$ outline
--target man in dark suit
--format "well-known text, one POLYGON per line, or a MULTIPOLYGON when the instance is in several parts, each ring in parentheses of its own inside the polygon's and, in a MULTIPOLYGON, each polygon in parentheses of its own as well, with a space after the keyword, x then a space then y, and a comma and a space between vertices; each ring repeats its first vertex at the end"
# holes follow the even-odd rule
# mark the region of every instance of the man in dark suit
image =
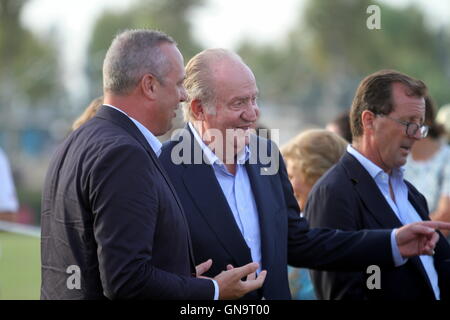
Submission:
POLYGON ((130 30, 120 34, 115 38, 106 55, 103 67, 104 89, 104 104, 95 117, 73 132, 57 150, 50 163, 43 192, 41 253, 42 257, 41 299, 129 299, 224 299, 237 298, 261 286, 265 276, 265 271, 256 278, 252 275, 258 267, 256 263, 222 273, 213 279, 197 277, 211 266, 211 259, 195 267, 190 237, 184 212, 173 186, 157 159, 162 144, 155 138, 169 130, 178 104, 187 98, 183 83, 185 75, 182 55, 171 38, 163 33, 149 30, 130 30), (249 281, 241 281, 246 275, 250 275, 249 281))
MULTIPOLYGON (((426 88, 423 82, 392 70, 383 70, 366 77, 360 84, 354 98, 351 111, 351 125, 353 137, 353 143, 338 163, 319 180, 310 194, 306 207, 306 215, 312 226, 335 228, 346 230, 397 228, 408 223, 429 220, 426 200, 412 185, 403 179, 403 166, 414 142, 426 136, 428 128, 424 125, 426 88)), ((380 269, 379 287, 367 286, 373 273, 311 272, 316 291, 318 297, 324 299, 412 299, 417 300, 446 299, 450 298, 450 247, 441 234, 433 256, 423 256, 410 258, 400 267, 393 269, 380 269)))
MULTIPOLYGON (((334 230, 309 229, 307 221, 299 216, 299 209, 290 184, 283 161, 275 144, 249 134, 259 115, 256 99, 258 93, 253 73, 237 54, 221 49, 209 49, 198 54, 187 64, 185 85, 188 92, 188 99, 184 107, 185 117, 189 124, 169 142, 165 144, 160 158, 170 177, 185 209, 192 239, 195 257, 201 261, 210 256, 215 263, 209 271, 212 275, 225 269, 243 265, 252 261, 258 262, 268 273, 262 289, 245 295, 246 299, 290 299, 286 264, 302 267, 342 270, 364 270, 373 263, 378 263, 387 269, 394 266, 390 245, 397 252, 396 237, 402 255, 417 254, 418 244, 416 234, 413 229, 424 226, 412 225, 398 231, 397 237, 392 230, 371 232, 345 233, 334 230), (399 239, 408 234, 409 241, 399 239)), ((433 243, 437 235, 434 231, 429 240, 433 243)))

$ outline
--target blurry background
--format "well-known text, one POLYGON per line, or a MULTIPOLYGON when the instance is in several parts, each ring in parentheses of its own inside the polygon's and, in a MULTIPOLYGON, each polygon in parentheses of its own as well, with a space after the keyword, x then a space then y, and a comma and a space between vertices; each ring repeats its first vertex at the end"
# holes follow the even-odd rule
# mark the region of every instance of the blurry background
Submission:
MULTIPOLYGON (((178 43, 186 62, 196 53, 208 47, 224 47, 237 51, 254 71, 260 91, 261 123, 266 127, 280 129, 280 144, 307 127, 322 126, 350 105, 357 85, 364 76, 382 68, 393 68, 425 81, 438 106, 450 102, 450 2, 443 0, 418 1, 410 0, 371 1, 365 0, 226 0, 0 0, 0 146, 9 157, 20 204, 16 222, 39 227, 39 220, 41 190, 49 159, 55 147, 68 133, 72 122, 93 98, 102 94, 101 68, 104 55, 114 35, 124 28, 157 28, 171 35, 178 43), (381 30, 369 30, 365 24, 370 15, 365 12, 372 3, 381 7, 381 30)), ((38 228, 29 228, 15 232, 0 230, 0 299, 39 299, 40 277, 38 228)))

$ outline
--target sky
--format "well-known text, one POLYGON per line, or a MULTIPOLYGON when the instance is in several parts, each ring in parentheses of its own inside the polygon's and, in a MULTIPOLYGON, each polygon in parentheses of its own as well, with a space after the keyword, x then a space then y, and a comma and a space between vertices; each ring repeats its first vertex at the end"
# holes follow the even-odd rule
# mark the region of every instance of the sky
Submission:
MULTIPOLYGON (((259 42, 275 42, 282 37, 298 18, 297 16, 306 0, 208 0, 207 5, 192 12, 191 16, 194 35, 204 47, 222 47, 233 49, 242 38, 250 38, 259 42)), ((85 91, 85 77, 83 73, 84 55, 89 39, 89 35, 95 21, 101 14, 104 9, 122 10, 137 0, 30 0, 26 6, 21 18, 25 26, 39 34, 45 34, 50 32, 58 38, 61 44, 60 48, 63 59, 64 71, 64 78, 68 80, 66 84, 69 89, 78 88, 71 91, 75 99, 85 91)), ((450 0, 384 0, 384 2, 401 7, 413 2, 425 10, 430 25, 436 26, 450 21, 450 0)))

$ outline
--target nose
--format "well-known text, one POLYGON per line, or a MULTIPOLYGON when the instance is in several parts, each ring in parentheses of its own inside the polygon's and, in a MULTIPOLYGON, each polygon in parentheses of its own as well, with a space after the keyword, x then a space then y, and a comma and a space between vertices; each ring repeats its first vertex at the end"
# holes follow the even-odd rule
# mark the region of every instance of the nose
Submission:
POLYGON ((242 114, 242 118, 246 121, 251 122, 256 122, 256 121, 259 117, 259 108, 257 104, 255 103, 251 103, 242 114))

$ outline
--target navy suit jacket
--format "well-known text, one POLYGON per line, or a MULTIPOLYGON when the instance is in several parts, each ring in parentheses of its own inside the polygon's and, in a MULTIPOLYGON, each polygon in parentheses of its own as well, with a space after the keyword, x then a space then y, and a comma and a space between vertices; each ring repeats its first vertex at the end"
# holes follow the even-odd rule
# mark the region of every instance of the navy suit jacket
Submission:
MULTIPOLYGON (((350 154, 346 152, 337 164, 326 173, 316 184, 311 192, 307 202, 305 213, 312 227, 321 227, 338 228, 344 230, 352 230, 390 228, 398 228, 402 225, 380 191, 373 179, 359 161, 350 154)), ((419 257, 409 258, 407 263, 397 268, 385 270, 381 267, 381 289, 368 289, 366 284, 367 278, 372 274, 363 272, 355 273, 311 271, 311 273, 317 296, 321 299, 382 299, 386 300, 399 299, 422 299, 429 300, 435 298, 432 288, 419 257)), ((438 274, 441 299, 448 299, 450 286, 450 248, 442 234, 436 246, 434 258, 435 267, 438 274)), ((405 181, 408 188, 408 199, 414 207, 423 220, 429 220, 426 200, 409 182, 405 181)))
POLYGON ((144 136, 127 116, 107 106, 102 106, 95 117, 70 135, 57 150, 51 161, 45 183, 42 202, 42 233, 41 244, 42 276, 41 299, 100 299, 104 298, 173 299, 212 299, 214 295, 214 286, 211 280, 194 278, 195 266, 188 227, 182 207, 174 189, 159 161, 144 136), (71 265, 80 269, 80 289, 71 287, 67 283, 75 284, 73 271, 66 272, 71 265))
MULTIPOLYGON (((390 231, 382 230, 371 232, 350 233, 321 229, 309 229, 307 221, 299 216, 300 211, 287 175, 286 169, 276 144, 253 135, 252 139, 257 139, 258 146, 275 155, 279 161, 279 169, 275 175, 260 175, 263 169, 271 166, 258 157, 256 163, 245 163, 259 215, 261 240, 262 268, 268 271, 264 284, 261 290, 247 294, 243 299, 258 299, 264 296, 267 299, 290 299, 287 271, 287 263, 299 267, 340 270, 363 270, 375 262, 383 265, 387 268, 393 265, 391 256, 390 231)), ((213 276, 226 269, 226 265, 241 266, 252 261, 250 251, 237 225, 211 165, 197 160, 202 159, 200 146, 194 138, 190 129, 187 127, 171 141, 164 144, 160 159, 174 185, 185 210, 191 234, 195 258, 199 262, 212 258, 213 264, 207 275, 213 276), (180 164, 176 158, 184 157, 180 164)))

